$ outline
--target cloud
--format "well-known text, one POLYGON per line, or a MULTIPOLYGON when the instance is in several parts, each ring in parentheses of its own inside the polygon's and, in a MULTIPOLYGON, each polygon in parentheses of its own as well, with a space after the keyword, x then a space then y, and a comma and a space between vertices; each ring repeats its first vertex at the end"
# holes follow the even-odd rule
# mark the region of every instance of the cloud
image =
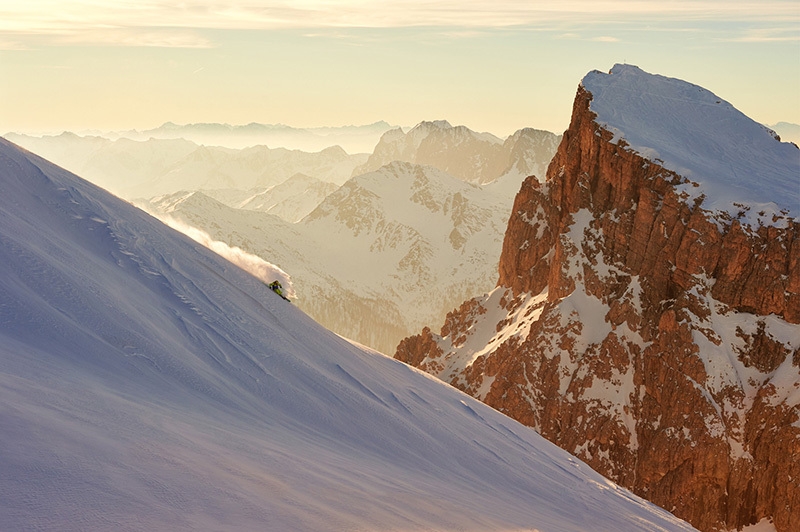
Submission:
POLYGON ((192 31, 182 30, 173 30, 157 28, 110 28, 108 29, 91 29, 86 31, 65 33, 54 36, 56 42, 62 44, 85 44, 117 46, 176 48, 210 48, 214 46, 211 41, 192 31))
POLYGON ((792 28, 780 27, 782 28, 764 28, 749 30, 743 35, 728 40, 734 42, 746 42, 750 43, 765 42, 795 42, 800 41, 800 31, 796 27, 792 28))
POLYGON ((486 32, 474 29, 466 29, 462 30, 446 31, 442 33, 443 36, 455 39, 459 39, 472 38, 480 37, 486 35, 486 32))
POLYGON ((31 48, 23 43, 19 41, 13 40, 8 40, 0 39, 0 50, 7 51, 15 51, 28 50, 31 48))
POLYGON ((389 3, 360 0, 309 0, 290 2, 283 0, 231 0, 221 3, 215 0, 119 0, 111 2, 99 2, 95 0, 27 0, 3 3, 0 7, 0 33, 16 32, 44 34, 65 33, 80 34, 100 29, 182 28, 187 29, 374 28, 425 26, 468 28, 493 28, 519 26, 540 26, 559 21, 581 22, 656 19, 729 21, 800 20, 795 0, 775 0, 760 2, 749 0, 681 0, 668 2, 647 0, 621 1, 566 0, 562 2, 531 0, 400 0, 389 3))
POLYGON ((607 42, 611 43, 616 42, 620 42, 620 39, 610 36, 600 36, 592 39, 593 41, 600 42, 607 42))

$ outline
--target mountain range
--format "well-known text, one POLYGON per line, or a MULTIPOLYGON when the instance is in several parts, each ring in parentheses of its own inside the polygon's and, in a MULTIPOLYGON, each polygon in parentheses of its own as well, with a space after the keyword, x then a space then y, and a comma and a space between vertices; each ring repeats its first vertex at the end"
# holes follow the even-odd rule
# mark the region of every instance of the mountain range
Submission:
MULTIPOLYGON (((337 146, 314 154, 262 146, 241 149, 200 146, 184 139, 116 140, 67 134, 43 139, 13 137, 70 164, 82 164, 97 181, 179 227, 188 222, 246 259, 254 279, 121 201, 7 142, 2 144, 4 190, 0 322, 5 433, 0 441, 9 452, 0 483, 11 527, 65 528, 191 528, 366 529, 683 529, 684 525, 619 489, 615 481, 704 530, 791 531, 800 520, 797 457, 800 452, 800 250, 795 240, 800 221, 800 149, 786 141, 785 126, 761 127, 711 92, 681 80, 649 74, 631 65, 617 65, 608 73, 590 72, 578 88, 570 126, 563 136, 524 128, 505 140, 442 121, 424 122, 407 131, 385 125, 372 154, 349 155, 337 146), (525 424, 613 481, 604 480, 503 417, 357 344, 389 352, 525 424), (277 276, 287 284, 295 304, 283 302, 262 286, 277 276), (348 339, 324 331, 301 311, 348 339), (425 325, 444 322, 438 334, 425 325)), ((242 135, 265 127, 166 124, 162 129, 242 135)))
POLYGON ((262 257, 267 257, 291 275, 297 295, 296 304, 327 328, 383 352, 393 352, 399 341, 433 320, 442 319, 451 308, 467 298, 494 288, 496 264, 516 188, 503 181, 483 186, 468 184, 436 168, 395 161, 373 172, 354 177, 325 198, 312 212, 294 224, 267 213, 229 207, 201 192, 185 192, 159 197, 144 205, 148 210, 203 230, 213 238, 262 257))
POLYGON ((231 189, 247 191, 258 188, 262 191, 279 184, 299 173, 330 183, 342 184, 351 176, 353 169, 367 160, 367 154, 349 155, 339 146, 331 146, 314 153, 258 145, 242 149, 199 145, 185 139, 152 139, 141 141, 124 138, 113 140, 97 137, 64 133, 60 135, 37 137, 9 133, 6 138, 78 174, 125 199, 145 198, 187 190, 208 190, 231 189))
POLYGON ((128 203, 5 140, 0 140, 0 258, 0 513, 3 530, 517 530, 691 530, 684 522, 612 483, 526 427, 414 369, 333 334, 269 290, 261 280, 178 233, 128 203))
POLYGON ((589 72, 578 88, 570 124, 549 167, 545 182, 527 178, 515 200, 499 260, 497 289, 486 295, 466 301, 448 315, 438 335, 428 327, 401 342, 394 357, 427 371, 531 427, 607 476, 705 531, 732 530, 759 523, 764 529, 790 532, 800 523, 800 333, 800 151, 708 90, 684 81, 647 73, 632 65, 616 65, 609 73, 589 72))
MULTIPOLYGON (((491 145, 503 150, 490 152, 504 172, 488 184, 476 185, 446 172, 463 156, 464 144, 483 143, 486 135, 438 121, 432 133, 432 123, 421 123, 407 133, 430 151, 436 146, 436 166, 394 160, 362 175, 357 168, 354 176, 334 192, 329 184, 300 174, 267 189, 182 191, 138 203, 157 215, 167 215, 204 231, 214 238, 260 256, 269 257, 296 280, 297 304, 326 327, 385 353, 393 353, 399 341, 432 321, 443 319, 448 311, 466 298, 492 289, 504 231, 515 196, 524 177, 542 169, 552 157, 560 136, 527 128, 491 145), (243 209, 276 214, 292 225, 257 213, 245 213, 243 209), (454 138, 470 139, 457 144, 450 141, 454 138)), ((416 150, 406 147, 401 155, 413 162, 422 158, 416 150)), ((398 133, 394 130, 383 135, 380 146, 391 146, 398 133)))
POLYGON ((786 122, 779 122, 769 126, 772 129, 779 135, 784 142, 791 142, 800 145, 800 125, 786 122))
POLYGON ((382 120, 369 125, 301 128, 280 124, 251 123, 243 125, 235 125, 219 123, 204 123, 178 124, 167 122, 156 128, 141 130, 105 131, 91 130, 78 132, 79 136, 100 137, 110 140, 127 139, 137 141, 146 141, 151 139, 166 140, 183 139, 202 145, 242 149, 258 145, 310 152, 316 152, 337 144, 349 153, 371 153, 381 135, 393 127, 382 120))

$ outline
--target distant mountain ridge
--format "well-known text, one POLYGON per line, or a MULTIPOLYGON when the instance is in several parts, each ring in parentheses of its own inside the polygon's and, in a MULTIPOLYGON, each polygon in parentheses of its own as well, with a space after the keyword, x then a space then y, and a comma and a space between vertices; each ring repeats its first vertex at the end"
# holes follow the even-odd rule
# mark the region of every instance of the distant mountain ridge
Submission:
POLYGON ((281 124, 250 123, 245 125, 235 125, 220 123, 204 123, 178 124, 167 122, 156 128, 143 130, 107 131, 92 130, 78 133, 82 136, 96 136, 112 140, 124 138, 139 141, 145 141, 151 139, 184 139, 203 145, 240 149, 260 145, 312 152, 320 151, 334 145, 339 145, 349 153, 371 153, 380 136, 393 127, 384 121, 379 121, 372 124, 331 127, 316 127, 302 128, 281 124))
POLYGON ((780 136, 782 141, 788 142, 792 142, 800 146, 800 125, 786 122, 779 122, 769 126, 771 128, 780 136))
POLYGON ((13 134, 7 135, 10 140, 52 161, 129 200, 173 193, 181 190, 224 189, 249 190, 258 187, 267 188, 281 183, 298 173, 340 185, 349 178, 353 169, 367 160, 367 155, 349 155, 341 147, 331 146, 314 153, 263 146, 256 146, 239 150, 222 147, 198 145, 186 139, 154 139, 139 141, 123 138, 113 141, 97 137, 82 137, 68 132, 57 136, 33 137, 13 134))
POLYGON ((329 195, 340 187, 334 183, 325 182, 316 178, 298 173, 283 182, 251 195, 236 205, 239 209, 254 210, 274 214, 291 223, 298 222, 316 208, 329 195))
POLYGON ((542 177, 561 137, 550 132, 526 128, 518 131, 504 140, 487 133, 477 133, 463 126, 453 127, 445 120, 420 123, 406 133, 399 129, 390 130, 384 134, 367 162, 353 171, 353 175, 374 171, 393 160, 433 166, 465 181, 476 184, 486 184, 512 172, 520 176, 536 175, 542 177))

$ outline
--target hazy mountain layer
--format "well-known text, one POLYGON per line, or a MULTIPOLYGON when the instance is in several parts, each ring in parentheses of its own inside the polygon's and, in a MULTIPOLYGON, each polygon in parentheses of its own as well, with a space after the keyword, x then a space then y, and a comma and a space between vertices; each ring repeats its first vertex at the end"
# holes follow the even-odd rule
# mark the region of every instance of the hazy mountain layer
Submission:
POLYGON ((354 168, 366 161, 367 155, 350 155, 336 145, 315 153, 262 146, 256 146, 239 150, 212 146, 200 146, 184 139, 135 141, 124 138, 114 141, 96 137, 82 137, 69 133, 56 136, 34 137, 10 134, 7 138, 126 199, 147 198, 182 190, 225 189, 249 190, 257 187, 266 188, 280 184, 299 172, 326 182, 341 184, 349 178, 354 168))
POLYGON ((787 142, 791 142, 800 145, 800 125, 786 122, 779 122, 770 126, 781 138, 782 141, 787 142))
POLYGON ((316 152, 335 145, 340 146, 349 153, 371 153, 382 134, 391 129, 390 125, 383 120, 369 125, 353 126, 301 128, 280 124, 268 124, 252 123, 244 125, 235 125, 214 123, 176 124, 169 121, 156 128, 144 130, 106 131, 89 131, 77 132, 80 136, 97 137, 110 140, 127 139, 136 141, 184 139, 202 145, 241 149, 258 145, 310 152, 316 152))

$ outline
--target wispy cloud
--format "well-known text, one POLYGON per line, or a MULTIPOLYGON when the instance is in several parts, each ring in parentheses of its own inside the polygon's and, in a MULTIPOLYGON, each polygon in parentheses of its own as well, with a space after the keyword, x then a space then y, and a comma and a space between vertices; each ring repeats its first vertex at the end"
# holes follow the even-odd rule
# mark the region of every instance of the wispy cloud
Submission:
POLYGON ((796 0, 755 1, 751 0, 682 0, 667 2, 646 0, 618 1, 568 0, 561 2, 533 0, 396 0, 390 3, 365 0, 300 0, 291 2, 284 0, 232 0, 222 3, 215 0, 117 0, 111 1, 89 0, 5 0, 0 3, 0 32, 48 33, 77 32, 101 28, 163 28, 240 29, 385 27, 434 26, 468 28, 485 28, 532 25, 568 20, 587 22, 598 19, 653 18, 729 20, 800 20, 796 0))
POLYGON ((486 35, 486 31, 482 31, 477 29, 466 29, 462 30, 445 31, 441 34, 445 37, 449 37, 455 39, 460 39, 480 37, 481 36, 486 35))
POLYGON ((592 39, 593 41, 600 42, 607 42, 609 43, 620 42, 620 39, 615 37, 609 36, 600 36, 592 39))
POLYGON ((748 42, 752 43, 759 42, 796 42, 800 41, 800 30, 797 26, 792 28, 781 27, 777 28, 762 28, 749 30, 742 35, 728 40, 735 42, 748 42))
POLYGON ((213 48, 213 43, 208 39, 191 30, 178 29, 119 27, 117 28, 93 28, 82 31, 75 31, 59 33, 51 35, 56 42, 63 44, 90 44, 99 45, 174 48, 213 48))
POLYGON ((15 40, 8 40, 0 39, 0 50, 11 51, 15 51, 28 50, 29 46, 19 41, 15 40))

